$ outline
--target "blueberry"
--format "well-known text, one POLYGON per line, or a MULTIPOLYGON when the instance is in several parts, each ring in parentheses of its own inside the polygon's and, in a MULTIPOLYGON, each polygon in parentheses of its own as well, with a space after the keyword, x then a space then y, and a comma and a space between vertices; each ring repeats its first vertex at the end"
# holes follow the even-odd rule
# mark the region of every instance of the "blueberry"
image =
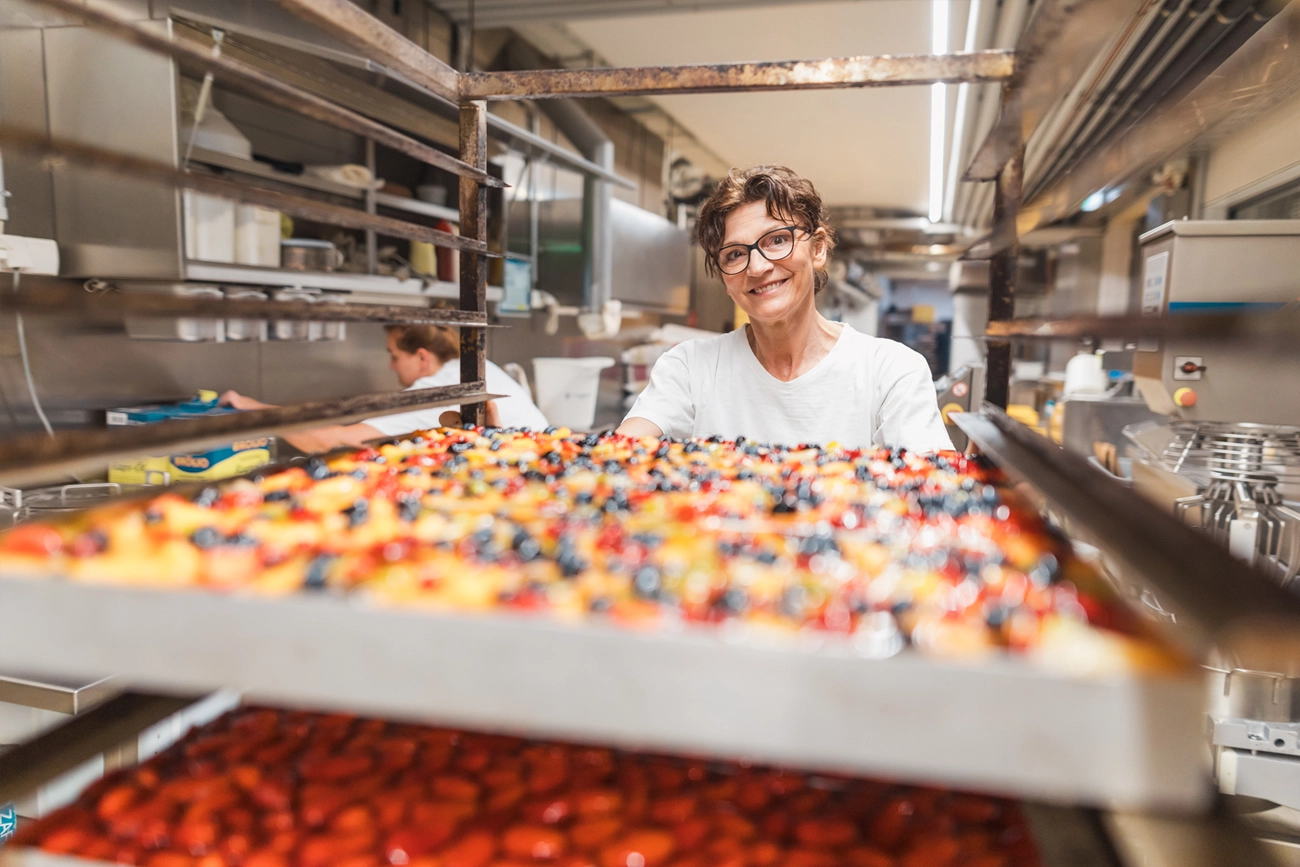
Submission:
POLYGON ((191 542, 197 547, 204 549, 212 548, 222 543, 223 539, 223 535, 215 528, 210 526, 206 526, 196 529, 191 536, 191 542))
POLYGON ((556 561, 564 578, 573 578, 582 573, 588 566, 587 562, 575 552, 570 550, 560 553, 556 561))
POLYGON ((731 614, 739 614, 744 612, 748 604, 748 596, 745 590, 739 587, 730 587, 721 596, 717 604, 720 609, 731 614))
POLYGON ((663 459, 668 457, 670 452, 669 444, 665 443, 656 451, 654 456, 659 459, 663 459))
POLYGON ((589 607, 591 611, 599 614, 607 612, 613 607, 613 601, 605 597, 597 597, 591 600, 589 607))
POLYGON ((349 515, 349 526, 354 527, 362 525, 369 519, 369 506, 368 501, 363 498, 360 498, 355 501, 353 506, 343 510, 343 514, 349 515))
POLYGON ((457 442, 450 445, 449 450, 454 454, 460 455, 459 454, 473 448, 473 444, 470 442, 457 442))
POLYGON ((757 556, 758 561, 766 565, 772 565, 778 560, 777 555, 771 551, 762 551, 757 556))
POLYGON ((304 589, 319 590, 325 588, 329 569, 335 558, 331 555, 318 555, 308 565, 304 581, 304 589))
POLYGON ((318 457, 313 457, 307 462, 306 471, 311 478, 315 480, 324 480, 332 475, 327 463, 318 457))
POLYGON ((416 520, 420 513, 422 507, 421 500, 416 497, 412 497, 401 500, 399 508, 399 519, 406 522, 412 522, 416 520))
POLYGON ((662 582, 660 572, 656 567, 647 565, 637 570, 633 579, 633 588, 637 595, 646 598, 654 598, 660 589, 662 582))
POLYGON ((789 617, 796 618, 803 616, 807 598, 807 591, 801 586, 796 585, 785 590, 780 599, 780 610, 789 617))
POLYGON ((209 486, 202 489, 196 497, 194 503, 200 506, 209 508, 215 505, 220 498, 220 491, 215 487, 209 486))
POLYGON ((621 464, 616 460, 606 460, 603 466, 603 471, 607 474, 618 474, 624 471, 621 464))
POLYGON ((368 478, 368 474, 366 470, 362 468, 358 468, 349 474, 351 477, 360 481, 364 481, 368 478))
POLYGON ((143 517, 146 524, 151 525, 156 524, 162 521, 164 516, 161 512, 153 509, 147 509, 144 514, 143 517))
POLYGON ((600 441, 600 436, 595 433, 591 433, 582 440, 582 444, 588 447, 595 447, 600 441))
POLYGON ((266 493, 263 498, 265 502, 276 502, 289 500, 291 496, 290 492, 284 488, 266 493))
POLYGON ((525 562, 529 562, 537 558, 541 553, 541 547, 537 540, 526 534, 521 531, 522 539, 517 535, 512 546, 515 551, 521 560, 525 562))

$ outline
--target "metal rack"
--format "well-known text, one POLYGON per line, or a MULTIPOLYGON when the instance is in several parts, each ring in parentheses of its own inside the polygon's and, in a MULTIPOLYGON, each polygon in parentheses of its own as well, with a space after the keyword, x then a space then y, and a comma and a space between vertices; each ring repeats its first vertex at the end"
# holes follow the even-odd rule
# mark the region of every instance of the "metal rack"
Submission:
MULTIPOLYGON (((572 736, 618 737, 637 744, 896 773, 1082 801, 1190 807, 1204 804, 1198 686, 1192 680, 1091 682, 1047 677, 1027 666, 1007 663, 980 672, 912 656, 868 661, 835 647, 765 649, 694 634, 644 636, 589 627, 575 629, 504 617, 456 618, 378 609, 343 598, 274 600, 167 593, 5 579, 0 641, 4 653, 70 669, 86 664, 85 647, 97 642, 96 664, 120 668, 154 686, 185 690, 237 684, 283 699, 410 715, 436 713, 451 721, 572 736), (1051 759, 1033 767, 1008 760, 1015 737, 1042 747, 1042 720, 1029 727, 1014 712, 1018 696, 1052 714, 1051 759), (113 640, 110 611, 159 624, 148 653, 131 641, 113 640), (241 663, 195 631, 247 641, 257 664, 241 663), (974 723, 951 718, 955 696, 981 711, 974 723), (61 611, 72 617, 43 623, 17 616, 19 611, 61 611), (755 722, 742 736, 719 721, 739 714, 755 722), (639 693, 618 677, 631 667, 648 678, 639 693), (347 634, 339 651, 309 639, 322 634, 347 634), (578 683, 586 704, 558 700, 558 692, 578 683), (370 657, 348 657, 347 648, 374 648, 370 657)), ((461 327, 461 385, 397 395, 371 395, 119 432, 92 432, 16 440, 0 446, 0 475, 10 479, 142 447, 201 443, 207 438, 363 417, 381 410, 464 402, 467 423, 482 424, 487 312, 487 188, 501 183, 486 172, 487 100, 876 86, 946 82, 1001 82, 1002 114, 966 177, 996 182, 994 227, 986 245, 991 262, 988 392, 993 404, 1006 405, 1011 339, 1151 331, 1196 328, 1294 345, 1297 327, 1253 319, 1137 320, 1053 324, 1012 322, 1025 138, 1078 75, 1133 0, 1043 0, 1016 52, 627 69, 460 74, 346 0, 276 0, 283 7, 434 95, 460 105, 460 159, 235 61, 153 33, 72 0, 35 0, 218 77, 222 84, 384 144, 459 176, 459 236, 331 204, 6 129, 0 144, 304 215, 310 219, 462 249, 458 315, 395 308, 304 310, 201 299, 85 300, 83 307, 157 304, 151 310, 214 310, 224 315, 293 316, 361 321, 440 321, 461 327)), ((1239 657, 1265 663, 1277 653, 1296 658, 1297 603, 1172 519, 1165 520, 991 411, 984 421, 968 417, 961 426, 981 447, 1027 477, 1092 531, 1114 533, 1121 558, 1152 580, 1199 626, 1191 646, 1227 643, 1239 657)), ((17 305, 55 303, 17 297, 17 305)))

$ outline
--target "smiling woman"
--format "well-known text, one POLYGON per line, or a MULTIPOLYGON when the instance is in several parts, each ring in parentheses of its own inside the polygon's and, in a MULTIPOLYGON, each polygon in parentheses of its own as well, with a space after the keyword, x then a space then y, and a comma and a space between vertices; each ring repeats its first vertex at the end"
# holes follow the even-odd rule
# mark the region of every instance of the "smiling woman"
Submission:
POLYGON ((835 241, 823 203, 811 182, 778 165, 731 171, 701 208, 696 230, 710 273, 720 275, 728 294, 750 319, 748 325, 729 334, 685 342, 664 355, 654 366, 649 384, 617 432, 637 436, 703 437, 718 436, 788 444, 838 442, 845 447, 898 446, 927 453, 952 447, 941 420, 929 368, 921 355, 895 341, 869 336, 820 316, 814 298, 827 281, 826 269, 835 241))

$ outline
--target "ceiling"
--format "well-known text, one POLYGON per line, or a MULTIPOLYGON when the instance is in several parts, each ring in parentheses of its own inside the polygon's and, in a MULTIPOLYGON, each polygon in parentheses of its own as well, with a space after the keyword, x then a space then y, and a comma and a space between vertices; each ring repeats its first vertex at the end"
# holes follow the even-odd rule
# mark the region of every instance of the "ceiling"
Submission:
POLYGON ((425 0, 432 6, 459 24, 468 23, 472 5, 476 27, 513 26, 522 23, 569 21, 585 18, 605 18, 615 15, 682 12, 741 7, 752 7, 769 4, 791 4, 810 0, 425 0))
MULTIPOLYGON (((740 166, 781 162, 813 180, 829 205, 860 205, 925 214, 928 194, 929 92, 925 86, 801 92, 670 96, 653 99, 726 163, 740 166)), ((621 0, 627 4, 683 7, 721 7, 567 21, 566 29, 605 60, 615 65, 658 65, 929 52, 931 4, 922 0, 832 0, 825 2, 748 3, 746 9, 726 0, 677 0, 621 0)), ((959 43, 965 26, 966 0, 954 0, 950 44, 959 43)), ((526 0, 539 6, 580 4, 586 0, 526 0)), ((476 0, 479 5, 512 2, 516 0, 476 0)))

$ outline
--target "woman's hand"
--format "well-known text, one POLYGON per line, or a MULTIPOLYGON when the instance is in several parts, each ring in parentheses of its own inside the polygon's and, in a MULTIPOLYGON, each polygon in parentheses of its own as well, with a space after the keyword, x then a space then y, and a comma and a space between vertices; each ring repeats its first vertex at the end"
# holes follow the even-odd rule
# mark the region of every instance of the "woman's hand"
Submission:
POLYGON ((665 434, 658 426, 646 419, 638 417, 632 417, 624 420, 614 432, 619 435, 637 438, 646 437, 662 438, 665 434))
POLYGON ((242 395, 235 391, 229 390, 220 396, 218 404, 222 406, 228 406, 238 410, 254 410, 276 408, 277 405, 270 404, 242 395))
MULTIPOLYGON (((499 411, 496 401, 486 401, 485 427, 502 427, 499 411)), ((439 422, 442 427, 451 428, 459 428, 463 427, 461 413, 454 410, 449 410, 440 414, 439 422)))

